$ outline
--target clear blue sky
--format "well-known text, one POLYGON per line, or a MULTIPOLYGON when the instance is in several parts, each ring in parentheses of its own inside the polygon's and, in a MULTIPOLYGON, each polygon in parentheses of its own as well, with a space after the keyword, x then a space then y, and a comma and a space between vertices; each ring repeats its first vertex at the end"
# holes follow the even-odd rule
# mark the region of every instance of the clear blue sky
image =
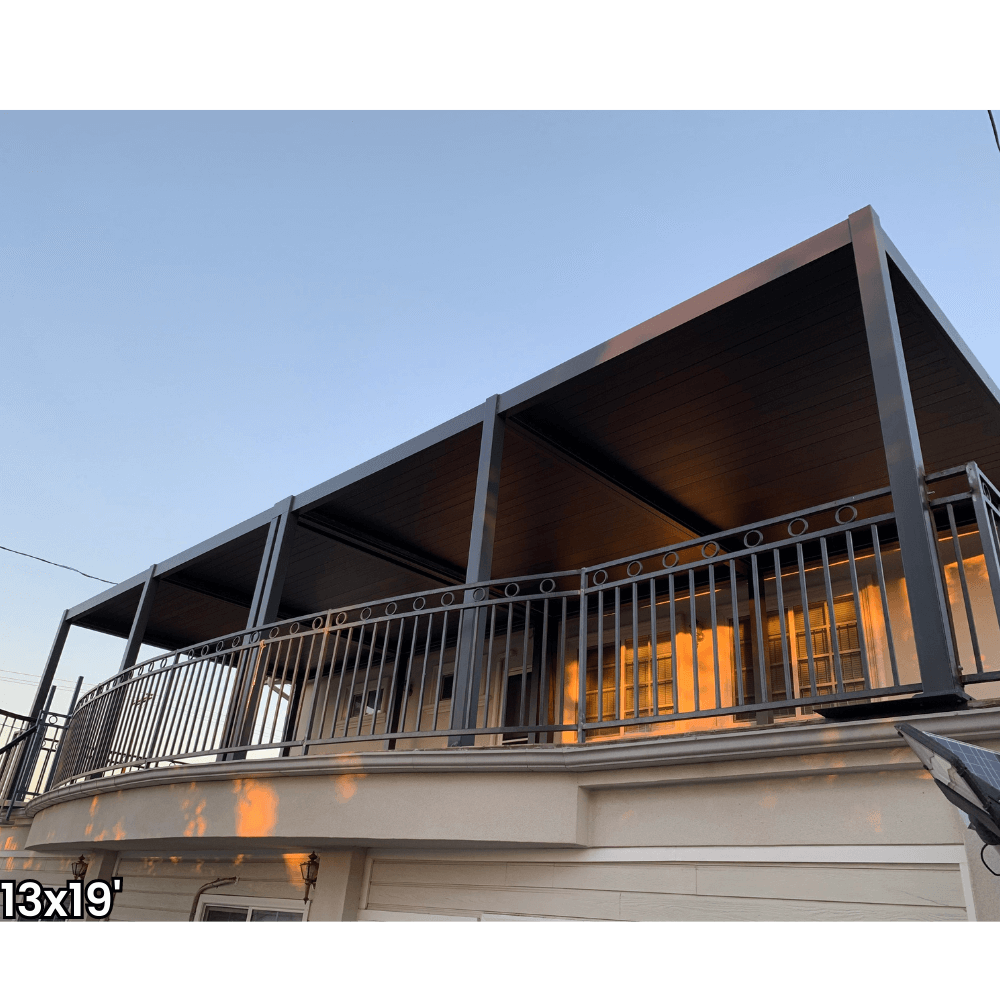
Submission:
MULTIPOLYGON (((0 308, 3 447, 2 544, 118 581, 446 419, 839 221, 865 204, 873 204, 886 230, 993 377, 1000 382, 1000 159, 985 111, 953 113, 0 113, 0 308)), ((24 711, 34 690, 17 675, 40 673, 60 612, 104 588, 77 575, 0 551, 0 707, 24 711)), ((73 629, 58 676, 67 686, 81 672, 91 684, 115 671, 123 641, 73 629)))

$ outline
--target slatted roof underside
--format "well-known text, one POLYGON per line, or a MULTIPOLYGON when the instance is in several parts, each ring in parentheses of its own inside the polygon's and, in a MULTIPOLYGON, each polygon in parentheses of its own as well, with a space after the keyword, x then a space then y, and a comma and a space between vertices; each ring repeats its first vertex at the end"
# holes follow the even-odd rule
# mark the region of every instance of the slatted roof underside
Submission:
MULTIPOLYGON (((518 409, 517 418, 549 438, 576 441, 592 455, 615 463, 721 529, 887 485, 887 476, 852 249, 848 245, 546 391, 518 409)), ((493 569, 494 578, 577 568, 678 541, 683 534, 662 515, 540 445, 511 421, 505 437, 493 569)), ((477 425, 338 491, 309 510, 309 517, 378 539, 427 561, 462 570, 466 563, 481 432, 477 425)), ((928 472, 976 459, 991 477, 1000 479, 1000 407, 902 276, 890 266, 919 430, 928 472)), ((265 526, 196 560, 160 586, 148 634, 149 641, 174 648, 244 627, 266 535, 265 526)), ((279 613, 283 618, 438 586, 440 582, 318 532, 297 529, 279 613)), ((137 588, 90 612, 77 623, 125 636, 140 594, 137 588)))

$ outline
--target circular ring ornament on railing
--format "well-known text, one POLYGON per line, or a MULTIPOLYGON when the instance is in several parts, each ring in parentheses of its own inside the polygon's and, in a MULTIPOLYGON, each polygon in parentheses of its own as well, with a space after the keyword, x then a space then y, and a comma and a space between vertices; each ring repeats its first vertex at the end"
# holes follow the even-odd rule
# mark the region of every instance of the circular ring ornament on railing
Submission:
POLYGON ((592 583, 597 586, 603 585, 608 579, 608 574, 606 570, 599 570, 593 575, 592 583))
POLYGON ((243 636, 238 636, 232 640, 231 644, 234 649, 242 645, 243 640, 243 636))
POLYGON ((716 556, 720 553, 721 549, 720 545, 716 541, 711 541, 704 544, 701 548, 701 554, 703 558, 712 558, 716 556), (714 549, 710 552, 707 550, 710 548, 714 549))
POLYGON ((454 593, 449 592, 442 595, 441 598, 441 605, 446 607, 450 606, 454 603, 455 597, 454 593))
POLYGON ((384 611, 385 615, 392 615, 396 613, 397 609, 397 602, 391 602, 385 606, 384 611))
POLYGON ((261 631, 255 631, 252 635, 250 639, 251 643, 257 643, 261 638, 261 631))
POLYGON ((750 530, 752 531, 747 532, 743 539, 744 545, 748 548, 753 548, 760 544, 763 540, 763 533, 756 529, 750 530), (755 535, 757 540, 751 541, 751 536, 755 535))
POLYGON ((665 554, 662 558, 662 565, 668 569, 676 567, 680 561, 679 552, 673 551, 665 554), (667 561, 672 558, 671 562, 667 561))
POLYGON ((268 634, 270 638, 274 638, 279 635, 280 629, 276 626, 269 630, 268 634))
POLYGON ((299 632, 301 627, 300 622, 294 622, 289 628, 289 634, 295 634, 299 632))
POLYGON ((219 641, 216 645, 216 651, 219 652, 223 651, 225 647, 225 643, 223 641, 219 641))
POLYGON ((556 580, 549 578, 540 582, 540 591, 543 593, 552 593, 556 588, 556 580))
POLYGON ((424 597, 419 597, 413 600, 413 610, 418 611, 422 610, 426 606, 426 601, 424 597))
POLYGON ((835 513, 835 519, 838 524, 843 524, 848 523, 856 519, 858 515, 857 509, 852 505, 846 505, 839 508, 835 513), (842 512, 849 511, 849 516, 841 517, 842 512))
POLYGON ((642 571, 642 563, 636 560, 629 563, 626 568, 626 572, 627 576, 632 577, 639 575, 642 571), (633 572, 633 567, 635 568, 633 572))
POLYGON ((509 583, 504 589, 504 593, 506 597, 511 598, 515 597, 519 594, 520 588, 518 584, 514 583, 509 583))
POLYGON ((359 616, 362 621, 366 621, 372 616, 372 611, 370 607, 366 607, 361 611, 359 616))
POLYGON ((210 648, 207 644, 201 648, 200 655, 205 657, 210 652, 210 648))
POLYGON ((799 517, 792 520, 787 527, 788 534, 793 537, 799 536, 805 533, 809 529, 808 521, 804 518, 799 517), (793 530, 794 526, 801 523, 802 527, 798 530, 793 530))
POLYGON ((324 623, 324 618, 320 616, 315 618, 314 619, 311 626, 313 630, 317 630, 322 628, 324 623))
POLYGON ((346 622, 348 618, 348 614, 345 612, 340 612, 337 616, 335 622, 337 626, 342 625, 346 622))
POLYGON ((476 588, 473 592, 473 599, 475 602, 479 602, 483 601, 486 597, 486 590, 483 588, 476 588))

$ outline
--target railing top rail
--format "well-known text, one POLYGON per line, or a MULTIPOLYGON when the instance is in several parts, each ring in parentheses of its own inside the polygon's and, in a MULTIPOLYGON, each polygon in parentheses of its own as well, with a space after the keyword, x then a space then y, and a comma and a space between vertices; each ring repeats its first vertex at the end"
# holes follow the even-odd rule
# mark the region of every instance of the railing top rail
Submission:
POLYGON ((724 539, 830 510, 834 510, 861 502, 891 495, 889 487, 879 489, 853 495, 840 499, 777 516, 681 542, 585 567, 586 571, 590 572, 609 568, 633 560, 642 560, 658 555, 665 555, 673 551, 680 551, 698 544, 704 545, 724 539))
POLYGON ((34 721, 29 717, 25 716, 5 710, 0 709, 0 716, 3 716, 7 718, 30 723, 34 721))
MULTIPOLYGON (((924 475, 925 481, 931 482, 966 474, 967 472, 967 465, 953 467, 924 475)), ((969 463, 974 465, 977 463, 969 463)))
MULTIPOLYGON (((849 523, 857 529, 892 518, 892 512, 846 522, 783 539, 724 550, 719 541, 744 537, 752 532, 891 495, 890 487, 882 487, 688 540, 577 569, 555 571, 494 579, 476 584, 462 584, 432 588, 379 600, 357 603, 282 620, 264 627, 245 629, 161 653, 103 681, 80 699, 79 709, 110 691, 122 689, 133 682, 200 658, 225 655, 270 637, 270 631, 305 625, 302 636, 328 628, 346 627, 413 615, 461 609, 467 594, 483 593, 472 601, 477 606, 487 606, 498 601, 558 597, 585 591, 594 591, 624 581, 591 582, 595 572, 668 555, 699 545, 703 548, 713 543, 719 547, 713 555, 631 576, 626 582, 639 582, 674 569, 685 572, 717 562, 767 551, 779 545, 812 540, 830 532, 843 530, 849 523), (352 622, 342 616, 368 611, 368 619, 352 622), (539 583, 539 593, 524 592, 525 585, 539 583), (557 581, 570 579, 574 583, 568 590, 558 586, 557 581), (427 600, 441 597, 440 607, 427 607, 427 600), (509 593, 512 585, 518 585, 517 593, 509 593), (412 606, 404 611, 398 607, 408 603, 412 606), (382 608, 383 614, 371 613, 382 608)), ((929 483, 969 473, 967 466, 957 466, 927 475, 929 483)), ((932 499, 931 506, 939 506, 971 495, 966 493, 932 499)), ((8 716, 30 722, 28 718, 4 712, 8 716)))

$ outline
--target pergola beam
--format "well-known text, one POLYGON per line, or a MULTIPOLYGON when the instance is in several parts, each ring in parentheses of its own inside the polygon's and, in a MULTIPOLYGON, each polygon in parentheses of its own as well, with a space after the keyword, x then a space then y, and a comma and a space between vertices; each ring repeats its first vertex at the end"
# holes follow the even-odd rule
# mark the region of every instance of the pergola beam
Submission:
POLYGON ((461 583, 465 580, 465 572, 460 568, 413 547, 405 547, 342 521, 333 521, 312 513, 299 516, 299 527, 375 557, 383 561, 429 578, 446 586, 461 583))
POLYGON ((715 533, 721 529, 672 498, 660 489, 613 460, 562 433, 531 425, 521 417, 509 417, 508 422, 521 434, 549 454, 593 478, 625 499, 658 518, 680 532, 693 538, 715 533))

